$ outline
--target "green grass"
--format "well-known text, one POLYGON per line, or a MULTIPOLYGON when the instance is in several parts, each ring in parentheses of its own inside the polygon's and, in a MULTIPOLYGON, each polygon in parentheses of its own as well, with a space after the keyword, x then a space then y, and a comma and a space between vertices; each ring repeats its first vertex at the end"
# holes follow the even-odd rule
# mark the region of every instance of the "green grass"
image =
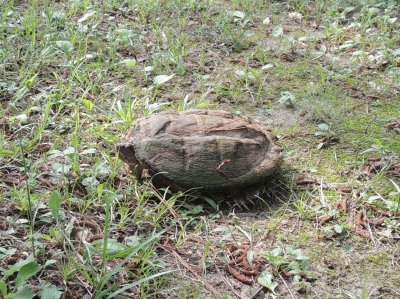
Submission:
POLYGON ((400 139, 398 134, 386 130, 385 125, 400 118, 400 8, 396 1, 359 0, 355 1, 295 0, 285 1, 238 0, 96 1, 6 1, 0 2, 0 292, 4 298, 34 298, 82 297, 87 294, 94 298, 194 298, 238 296, 233 290, 242 289, 241 297, 252 297, 259 286, 244 286, 230 276, 224 282, 227 244, 252 244, 254 253, 268 252, 274 247, 302 249, 318 279, 300 285, 293 278, 283 281, 278 270, 273 273, 278 286, 275 291, 279 297, 317 298, 394 298, 398 297, 398 265, 394 262, 399 249, 396 241, 400 228, 398 178, 390 176, 386 167, 369 177, 363 171, 369 158, 380 157, 387 164, 399 159, 400 139), (285 158, 278 175, 265 184, 260 200, 247 213, 234 201, 214 196, 204 199, 190 193, 166 194, 155 190, 131 176, 117 156, 115 146, 137 118, 168 109, 183 110, 196 109, 223 109, 253 117, 269 126, 277 136, 285 158), (334 205, 344 197, 333 189, 351 186, 349 214, 364 210, 374 219, 381 216, 368 208, 367 203, 392 214, 381 227, 368 227, 372 240, 366 240, 353 232, 354 220, 334 205), (339 141, 318 149, 322 139, 315 135, 322 123, 328 126, 327 135, 338 136, 339 141), (311 176, 325 185, 298 186, 295 181, 300 174, 311 176), (316 227, 317 220, 335 213, 332 222, 316 227), (180 255, 199 276, 195 277, 170 250, 180 255), (210 293, 208 285, 213 286, 219 296, 210 293), (290 95, 290 106, 284 98, 290 95))

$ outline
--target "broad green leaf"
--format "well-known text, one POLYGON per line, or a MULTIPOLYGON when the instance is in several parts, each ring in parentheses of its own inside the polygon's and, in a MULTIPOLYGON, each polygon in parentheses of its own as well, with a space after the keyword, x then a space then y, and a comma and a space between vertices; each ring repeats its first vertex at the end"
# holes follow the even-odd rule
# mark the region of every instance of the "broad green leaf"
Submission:
POLYGON ((124 64, 129 68, 133 68, 135 67, 137 63, 136 59, 132 58, 133 59, 124 59, 118 63, 123 64, 124 64))
POLYGON ((0 260, 7 256, 14 254, 17 250, 15 248, 11 248, 9 249, 2 247, 0 247, 0 260))
POLYGON ((261 70, 267 70, 271 68, 275 67, 275 65, 271 63, 269 63, 261 67, 261 70))
POLYGON ((263 21, 263 24, 268 25, 271 23, 270 17, 266 17, 263 21))
POLYGON ((318 127, 321 131, 329 131, 329 125, 325 124, 327 123, 321 123, 323 124, 319 124, 318 127))
POLYGON ((21 219, 17 219, 15 222, 15 223, 20 224, 30 223, 29 222, 29 220, 25 218, 19 218, 21 219))
POLYGON ((289 91, 285 91, 281 93, 281 96, 279 100, 278 101, 279 103, 284 105, 284 106, 289 108, 293 108, 295 100, 296 100, 294 95, 289 91))
POLYGON ((10 150, 8 150, 0 149, 0 156, 10 156, 14 155, 14 152, 10 150))
POLYGON ((31 262, 27 264, 23 266, 22 266, 18 272, 15 285, 18 286, 19 286, 28 279, 36 274, 41 270, 41 266, 35 262, 31 262))
POLYGON ((56 43, 57 47, 64 51, 65 52, 69 52, 73 50, 73 44, 69 41, 56 41, 56 43))
POLYGON ((124 243, 125 242, 127 246, 131 247, 138 246, 139 242, 140 244, 141 238, 138 236, 136 235, 132 235, 127 237, 124 239, 124 243))
POLYGON ((235 74, 241 77, 244 77, 246 74, 246 72, 242 70, 237 70, 236 69, 235 74))
POLYGON ((270 251, 270 255, 277 256, 278 256, 282 254, 282 249, 279 247, 277 247, 270 251))
POLYGON ((179 64, 177 67, 177 73, 181 76, 183 76, 184 75, 186 71, 186 67, 182 64, 179 64))
POLYGON ((91 189, 92 189, 96 188, 99 184, 99 182, 96 177, 90 176, 92 177, 87 177, 82 180, 82 185, 83 185, 88 188, 91 189))
POLYGON ((21 269, 24 266, 34 261, 33 255, 29 255, 25 260, 21 261, 18 262, 11 267, 6 271, 3 274, 3 279, 5 279, 21 269))
POLYGON ((274 278, 272 274, 266 271, 263 271, 258 278, 258 283, 270 290, 271 292, 275 293, 275 289, 278 285, 274 280, 274 278))
POLYGON ((215 212, 218 212, 219 210, 219 204, 211 198, 206 196, 203 196, 203 199, 213 208, 215 212))
POLYGON ((72 155, 76 154, 76 150, 75 148, 71 146, 71 147, 66 148, 63 152, 64 155, 72 155))
POLYGON ((323 136, 327 135, 328 132, 324 131, 317 131, 315 134, 315 136, 323 136))
POLYGON ((155 67, 154 69, 154 66, 148 66, 143 69, 145 72, 150 72, 154 71, 155 67))
POLYGON ((100 199, 103 193, 104 188, 104 184, 99 184, 96 189, 97 195, 98 198, 100 199))
POLYGON ((92 10, 90 10, 86 13, 79 19, 78 20, 77 22, 80 23, 85 21, 96 13, 96 11, 92 10))
POLYGON ((263 257, 275 267, 277 268, 281 266, 282 265, 288 264, 288 261, 286 257, 282 256, 266 255, 262 255, 263 257))
POLYGON ((83 97, 82 101, 84 105, 87 108, 85 109, 92 110, 93 108, 93 102, 91 100, 84 98, 83 97))
POLYGON ((34 293, 31 289, 26 286, 19 287, 17 292, 13 294, 12 299, 30 299, 34 298, 35 294, 34 293))
POLYGON ((35 80, 38 74, 36 74, 30 78, 26 80, 25 80, 23 84, 27 87, 29 88, 33 86, 35 80))
POLYGON ((175 74, 173 74, 169 76, 167 75, 160 75, 156 76, 153 80, 153 84, 156 85, 160 85, 167 82, 168 81, 173 78, 175 74))
POLYGON ((245 13, 241 11, 237 10, 236 11, 232 11, 228 12, 229 15, 237 18, 243 19, 245 17, 245 13))
POLYGON ((56 286, 52 285, 48 287, 47 288, 43 289, 39 292, 39 295, 41 299, 58 299, 61 297, 62 293, 62 292, 58 290, 56 286))
POLYGON ((57 173, 65 174, 69 172, 71 168, 71 165, 67 165, 62 163, 60 163, 57 162, 52 165, 52 170, 57 173))
POLYGON ((283 28, 279 26, 275 28, 274 29, 272 32, 272 36, 274 37, 278 37, 282 35, 283 33, 283 28))
MULTIPOLYGON (((116 240, 112 239, 108 239, 107 242, 106 247, 107 245, 107 251, 109 255, 112 255, 117 254, 123 251, 128 249, 128 246, 125 245, 121 243, 116 240)), ((103 239, 99 239, 92 242, 93 245, 97 247, 100 251, 103 249, 104 240, 103 239)))
POLYGON ((55 220, 58 221, 59 219, 59 214, 61 206, 61 195, 59 191, 57 190, 56 190, 51 193, 50 198, 48 202, 49 207, 52 215, 55 220))
POLYGON ((93 154, 97 152, 98 151, 94 148, 88 148, 90 149, 86 149, 81 152, 80 151, 80 155, 91 154, 93 154))
POLYGON ((0 280, 0 293, 2 294, 3 298, 5 298, 7 294, 7 286, 6 282, 5 282, 2 280, 0 280))
POLYGON ((337 224, 333 226, 334 229, 336 233, 341 234, 343 232, 344 226, 339 224, 337 224))
POLYGON ((368 10, 369 13, 374 16, 380 14, 380 9, 376 7, 369 7, 368 10))
POLYGON ((24 114, 22 114, 15 116, 15 119, 19 121, 22 124, 26 124, 28 121, 28 117, 27 115, 23 113, 24 114))
POLYGON ((58 263, 57 262, 57 260, 51 259, 49 261, 48 259, 44 265, 44 267, 46 267, 50 265, 58 263))

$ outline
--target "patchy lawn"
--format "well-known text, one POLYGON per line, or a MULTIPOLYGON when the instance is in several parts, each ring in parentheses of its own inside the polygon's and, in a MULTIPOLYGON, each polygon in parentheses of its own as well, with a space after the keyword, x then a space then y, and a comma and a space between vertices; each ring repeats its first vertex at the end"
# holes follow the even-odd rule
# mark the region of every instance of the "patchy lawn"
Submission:
POLYGON ((0 295, 7 298, 166 298, 400 298, 400 8, 396 1, 359 0, 355 1, 298 0, 280 1, 243 0, 230 1, 158 0, 62 1, 15 1, 0 2, 0 295), (254 119, 272 129, 285 156, 277 174, 266 180, 259 198, 245 208, 232 198, 156 190, 147 182, 138 182, 117 157, 115 146, 137 118, 168 109, 223 109, 254 119))

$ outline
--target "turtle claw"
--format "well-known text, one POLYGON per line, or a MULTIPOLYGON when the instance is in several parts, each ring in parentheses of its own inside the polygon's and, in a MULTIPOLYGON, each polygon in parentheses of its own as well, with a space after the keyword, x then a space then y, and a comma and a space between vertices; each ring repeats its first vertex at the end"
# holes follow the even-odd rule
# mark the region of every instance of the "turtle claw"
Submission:
POLYGON ((232 194, 233 199, 236 201, 240 208, 244 209, 245 210, 250 210, 249 206, 252 207, 256 207, 256 205, 254 201, 254 199, 258 198, 260 193, 260 189, 257 185, 252 187, 246 188, 247 189, 237 191, 232 194))

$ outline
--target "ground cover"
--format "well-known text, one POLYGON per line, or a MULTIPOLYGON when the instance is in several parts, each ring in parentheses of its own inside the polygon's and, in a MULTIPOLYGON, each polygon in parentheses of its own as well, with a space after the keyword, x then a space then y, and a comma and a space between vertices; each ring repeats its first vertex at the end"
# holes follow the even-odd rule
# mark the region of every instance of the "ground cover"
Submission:
POLYGON ((4 1, 0 4, 0 295, 5 298, 204 298, 398 298, 400 290, 400 180, 400 8, 396 1, 359 0, 355 1, 296 0, 282 1, 241 0, 229 1, 156 0, 74 1, 4 1), (200 196, 193 192, 168 194, 168 190, 157 191, 132 177, 117 156, 115 146, 136 118, 167 109, 224 109, 257 120, 270 128, 276 136, 284 158, 277 174, 267 180, 259 197, 245 207, 227 196, 200 196))

